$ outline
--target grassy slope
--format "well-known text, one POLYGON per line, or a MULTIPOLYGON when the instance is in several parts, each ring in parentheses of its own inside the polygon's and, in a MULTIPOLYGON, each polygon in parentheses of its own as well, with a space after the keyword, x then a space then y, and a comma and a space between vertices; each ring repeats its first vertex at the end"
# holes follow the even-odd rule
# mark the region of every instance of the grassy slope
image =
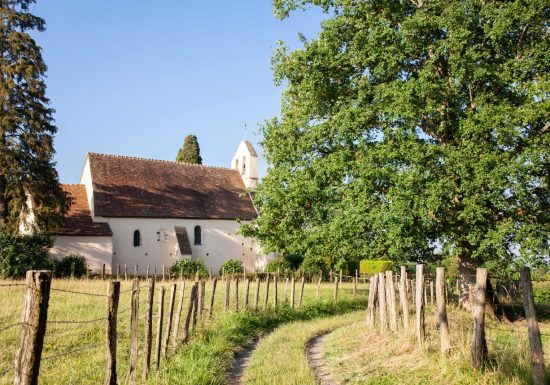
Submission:
POLYGON ((360 322, 364 317, 364 311, 358 311, 341 316, 322 318, 311 321, 289 323, 279 328, 260 342, 249 363, 244 373, 244 382, 248 385, 265 385, 269 384, 288 385, 316 385, 315 379, 311 370, 304 350, 308 340, 321 333, 354 322, 360 322))

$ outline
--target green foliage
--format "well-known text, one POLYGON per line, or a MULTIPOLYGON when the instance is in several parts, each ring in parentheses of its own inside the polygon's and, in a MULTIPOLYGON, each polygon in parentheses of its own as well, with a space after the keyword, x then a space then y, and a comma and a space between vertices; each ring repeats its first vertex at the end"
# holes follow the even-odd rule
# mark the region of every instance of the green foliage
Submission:
POLYGON ((391 269, 393 264, 391 261, 381 260, 360 260, 359 273, 364 274, 372 275, 377 273, 384 272, 391 269))
POLYGON ((200 278, 201 277, 203 278, 208 276, 207 268, 203 260, 197 259, 187 259, 179 259, 170 269, 171 273, 177 276, 181 274, 185 277, 194 277, 198 273, 200 278))
POLYGON ((200 155, 200 149, 196 135, 189 135, 185 137, 183 147, 179 149, 176 159, 176 162, 182 163, 197 164, 202 164, 202 159, 200 155))
POLYGON ((21 278, 25 276, 27 270, 40 269, 52 269, 53 265, 53 261, 49 258, 48 252, 52 245, 52 239, 47 235, 30 235, 16 236, 4 233, 0 233, 0 277, 5 278, 21 278))
POLYGON ((330 258, 325 256, 311 256, 307 255, 304 259, 300 267, 300 270, 305 273, 308 273, 313 275, 317 275, 322 272, 325 277, 328 276, 332 266, 330 258))
POLYGON ((224 273, 227 274, 242 273, 243 271, 243 265, 241 260, 237 259, 229 259, 224 262, 220 268, 219 273, 220 274, 224 273))
POLYGON ((520 263, 546 263, 549 254, 550 206, 548 163, 550 100, 550 41, 547 30, 550 9, 546 1, 498 2, 452 0, 423 2, 276 0, 274 13, 285 18, 296 8, 320 5, 328 14, 316 39, 303 40, 303 48, 291 51, 281 42, 272 61, 276 83, 285 86, 280 117, 267 121, 261 129, 269 169, 254 193, 260 216, 242 232, 260 239, 265 250, 308 255, 328 255, 352 259, 385 257, 397 262, 426 262, 450 255, 481 264, 487 259, 499 260, 503 266, 516 259, 520 263), (442 254, 433 254, 437 246, 442 248, 442 254))
POLYGON ((77 254, 72 254, 62 258, 62 259, 58 261, 54 261, 53 265, 54 271, 55 276, 60 277, 70 277, 73 273, 76 278, 82 277, 86 275, 88 270, 88 265, 85 257, 81 255, 77 254))
POLYGON ((2 114, 0 120, 0 229, 17 235, 22 213, 26 214, 28 210, 27 202, 28 198, 32 201, 35 227, 43 232, 60 225, 70 203, 68 196, 60 187, 53 160, 53 137, 57 130, 53 122, 53 109, 48 106, 50 102, 46 95, 45 74, 47 69, 41 55, 41 50, 31 35, 35 31, 44 31, 44 20, 29 13, 29 5, 35 1, 23 0, 3 1, 0 6, 1 31, 0 36, 0 110, 2 114))
POLYGON ((269 272, 277 272, 284 273, 286 272, 295 270, 287 259, 280 257, 269 262, 266 267, 266 271, 269 272))

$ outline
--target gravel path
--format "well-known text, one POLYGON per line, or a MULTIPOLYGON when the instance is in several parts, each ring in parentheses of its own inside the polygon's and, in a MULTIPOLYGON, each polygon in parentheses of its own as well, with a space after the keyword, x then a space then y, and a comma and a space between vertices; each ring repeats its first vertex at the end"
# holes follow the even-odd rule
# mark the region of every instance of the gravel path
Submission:
POLYGON ((319 385, 338 385, 338 383, 332 379, 325 362, 324 357, 324 351, 323 347, 324 341, 326 337, 331 331, 327 331, 311 339, 306 346, 306 353, 309 361, 314 373, 316 380, 319 385))

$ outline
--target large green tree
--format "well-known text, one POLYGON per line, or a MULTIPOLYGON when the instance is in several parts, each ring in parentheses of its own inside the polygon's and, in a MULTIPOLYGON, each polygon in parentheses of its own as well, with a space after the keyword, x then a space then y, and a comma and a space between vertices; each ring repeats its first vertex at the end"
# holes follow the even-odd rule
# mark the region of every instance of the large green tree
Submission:
POLYGON ((202 159, 200 155, 200 149, 196 135, 187 135, 184 140, 183 146, 179 150, 176 158, 176 162, 184 163, 197 164, 202 164, 202 159))
POLYGON ((59 185, 58 178, 52 159, 54 153, 53 144, 53 137, 56 131, 52 115, 54 111, 49 105, 44 78, 47 68, 41 56, 41 50, 29 33, 34 30, 44 31, 44 20, 30 13, 28 8, 35 0, 0 0, 0 143, 0 227, 5 231, 16 232, 21 219, 28 211, 28 198, 34 209, 34 223, 39 230, 45 231, 60 224, 70 201, 59 185))
POLYGON ((281 42, 273 59, 276 84, 286 86, 282 99, 281 117, 266 122, 262 128, 269 169, 256 191, 255 200, 261 213, 253 225, 243 227, 244 234, 257 236, 267 250, 322 255, 344 258, 390 258, 396 261, 428 261, 440 256, 456 255, 463 278, 463 294, 475 266, 492 263, 504 268, 515 263, 547 263, 549 250, 550 209, 549 176, 550 49, 549 24, 550 9, 547 1, 416 0, 275 0, 275 14, 283 19, 296 9, 319 5, 328 15, 317 38, 303 39, 303 48, 291 51, 281 42))

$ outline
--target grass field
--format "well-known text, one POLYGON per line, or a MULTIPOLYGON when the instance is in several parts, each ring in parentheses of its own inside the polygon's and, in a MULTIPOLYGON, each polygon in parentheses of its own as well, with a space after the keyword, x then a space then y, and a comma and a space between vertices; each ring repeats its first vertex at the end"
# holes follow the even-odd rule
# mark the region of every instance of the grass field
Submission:
MULTIPOLYGON (((50 298, 48 320, 40 373, 40 384, 97 384, 103 381, 105 357, 106 300, 108 282, 97 280, 53 280, 50 298), (83 292, 98 295, 93 296, 70 293, 62 290, 83 292), (76 321, 85 323, 72 323, 76 321)), ((23 281, 0 281, 0 384, 11 384, 13 380, 13 363, 18 344, 19 326, 3 329, 19 322, 24 290, 23 281), (3 286, 14 284, 21 286, 3 286)), ((129 345, 131 281, 121 283, 121 292, 118 316, 118 337, 117 360, 119 383, 127 383, 129 367, 129 345)), ((226 316, 222 317, 225 294, 225 284, 220 281, 216 291, 216 299, 214 309, 215 319, 200 327, 195 338, 200 340, 205 338, 205 330, 215 329, 218 322, 230 322, 226 316)), ((140 290, 139 355, 138 376, 141 380, 142 369, 143 317, 145 310, 145 290, 140 290)), ((332 303, 333 285, 328 282, 321 285, 319 303, 326 304, 332 303)), ((306 284, 303 302, 304 306, 316 302, 316 284, 306 284)), ((352 283, 341 283, 339 297, 344 302, 352 297, 352 283)), ((278 288, 278 297, 280 305, 284 301, 285 285, 283 281, 278 288)), ((366 297, 366 285, 359 284, 357 294, 357 299, 366 297)), ((259 307, 263 308, 265 293, 265 282, 261 283, 259 307)), ((156 332, 157 292, 155 294, 153 340, 156 332)), ((273 307, 274 288, 273 283, 270 288, 269 308, 273 307)), ((239 286, 241 309, 243 305, 244 286, 242 282, 239 286)), ((165 297, 165 310, 168 305, 169 283, 161 283, 167 290, 165 297)), ((206 307, 208 307, 211 287, 207 281, 206 290, 206 307)), ((191 281, 186 282, 185 300, 189 298, 191 281)), ((250 300, 252 304, 255 286, 252 282, 250 290, 250 300)), ((164 362, 161 362, 161 372, 168 370, 164 362)), ((162 376, 152 373, 152 378, 159 380, 162 376)), ((279 317, 279 323, 292 317, 279 317)), ((233 286, 230 291, 233 310, 233 286)), ((296 287, 296 296, 299 296, 299 283, 296 287)), ((290 296, 290 287, 285 293, 290 296)), ((146 283, 141 281, 142 289, 146 283)), ((187 348, 183 347, 179 354, 187 348)))

